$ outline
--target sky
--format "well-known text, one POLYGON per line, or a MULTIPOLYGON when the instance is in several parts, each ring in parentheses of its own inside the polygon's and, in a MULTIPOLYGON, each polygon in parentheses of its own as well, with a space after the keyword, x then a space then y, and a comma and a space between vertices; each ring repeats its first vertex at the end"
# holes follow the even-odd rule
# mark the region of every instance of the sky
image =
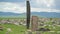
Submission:
MULTIPOLYGON (((60 13, 60 0, 28 0, 30 1, 31 11, 32 12, 55 12, 60 13)), ((26 0, 0 0, 0 12, 9 12, 18 13, 22 13, 26 12, 26 0)))

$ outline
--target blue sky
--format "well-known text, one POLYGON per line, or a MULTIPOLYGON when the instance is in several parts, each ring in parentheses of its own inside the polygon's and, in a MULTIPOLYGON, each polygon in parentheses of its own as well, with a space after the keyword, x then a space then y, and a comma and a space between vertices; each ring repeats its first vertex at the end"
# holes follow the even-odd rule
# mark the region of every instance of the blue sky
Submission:
MULTIPOLYGON (((56 12, 60 13, 60 0, 29 0, 30 2, 31 8, 31 12, 56 12)), ((22 13, 26 12, 26 0, 0 0, 0 13, 1 11, 4 12, 11 12, 18 13, 22 13)))

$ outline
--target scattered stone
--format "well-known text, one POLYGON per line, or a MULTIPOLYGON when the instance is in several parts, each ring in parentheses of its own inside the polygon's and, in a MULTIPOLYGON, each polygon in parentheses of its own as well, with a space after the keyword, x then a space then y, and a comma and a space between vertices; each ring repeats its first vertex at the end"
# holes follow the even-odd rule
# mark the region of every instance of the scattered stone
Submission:
POLYGON ((19 23, 14 23, 14 24, 19 26, 19 23))
POLYGON ((38 30, 36 33, 37 34, 41 34, 38 30))
POLYGON ((6 34, 10 34, 8 33, 12 31, 11 28, 7 28, 7 30, 6 34))
POLYGON ((10 32, 12 31, 11 28, 7 28, 7 31, 10 32))
POLYGON ((47 25, 50 26, 52 25, 47 25))
POLYGON ((42 24, 41 22, 40 26, 44 26, 43 22, 42 24))
POLYGON ((1 26, 0 25, 0 30, 3 31, 3 27, 1 26))
POLYGON ((41 28, 36 31, 50 31, 50 29, 46 28, 41 28))
POLYGON ((32 34, 32 32, 33 31, 29 30, 25 33, 28 34, 32 34))

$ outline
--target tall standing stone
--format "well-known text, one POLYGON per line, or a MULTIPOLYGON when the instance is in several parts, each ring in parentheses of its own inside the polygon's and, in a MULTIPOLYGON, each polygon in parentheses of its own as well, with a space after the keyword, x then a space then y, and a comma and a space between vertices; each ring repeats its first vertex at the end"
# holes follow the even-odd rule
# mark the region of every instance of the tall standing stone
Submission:
POLYGON ((26 5, 27 3, 27 9, 26 7, 27 11, 27 29, 29 29, 30 21, 30 5, 29 0, 27 0, 26 5))
POLYGON ((38 17, 36 16, 32 16, 31 26, 31 30, 34 31, 36 31, 38 28, 38 17))

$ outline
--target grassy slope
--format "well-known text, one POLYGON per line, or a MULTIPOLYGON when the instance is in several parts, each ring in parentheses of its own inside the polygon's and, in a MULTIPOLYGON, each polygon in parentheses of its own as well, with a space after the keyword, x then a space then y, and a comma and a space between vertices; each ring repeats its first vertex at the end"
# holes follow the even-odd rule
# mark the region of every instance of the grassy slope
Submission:
POLYGON ((12 30, 13 31, 8 33, 11 34, 24 34, 25 30, 26 32, 26 27, 21 25, 19 26, 11 24, 4 24, 0 25, 1 26, 5 27, 4 28, 4 30, 2 31, 0 31, 0 34, 6 34, 7 30, 7 28, 11 28, 12 30))
MULTIPOLYGON (((0 34, 6 34, 7 30, 7 28, 11 28, 12 30, 13 31, 8 33, 11 34, 25 34, 23 33, 27 30, 26 27, 21 25, 19 26, 12 24, 4 24, 0 25, 1 26, 5 27, 4 28, 4 31, 0 31, 0 34)), ((56 32, 41 32, 43 34, 60 34, 60 32, 57 31, 60 31, 60 26, 55 26, 54 25, 55 29, 51 26, 46 26, 43 28, 48 28, 52 31, 52 30, 56 32)), ((51 23, 49 21, 48 23, 44 23, 47 24, 51 25, 51 23)), ((1 17, 0 19, 2 19, 1 17)), ((3 19, 5 19, 4 17, 3 19)), ((9 19, 11 19, 10 17, 9 19)), ((39 27, 41 27, 40 25, 39 27)))

